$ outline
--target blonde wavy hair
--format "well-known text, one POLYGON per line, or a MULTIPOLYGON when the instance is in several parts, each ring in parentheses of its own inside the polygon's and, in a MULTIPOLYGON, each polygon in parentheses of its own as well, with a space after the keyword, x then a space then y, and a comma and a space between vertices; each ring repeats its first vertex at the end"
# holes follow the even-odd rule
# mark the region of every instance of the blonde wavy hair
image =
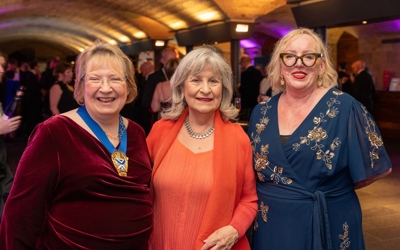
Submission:
MULTIPOLYGON (((293 30, 286 35, 277 42, 274 49, 269 63, 267 67, 268 80, 273 88, 282 92, 286 91, 285 90, 285 86, 280 85, 281 75, 281 69, 282 65, 280 59, 280 53, 284 52, 287 46, 290 41, 297 36, 303 35, 307 35, 311 37, 315 42, 317 46, 317 50, 316 53, 322 53, 324 57, 317 59, 322 61, 325 65, 324 73, 320 76, 322 81, 322 88, 329 88, 337 86, 337 72, 331 58, 328 50, 321 38, 317 33, 310 29, 304 28, 299 28, 294 30, 293 30)), ((318 84, 317 82, 314 84, 318 84)))
POLYGON ((206 65, 210 65, 216 75, 222 79, 222 100, 219 108, 221 116, 224 120, 235 119, 237 115, 237 112, 231 102, 233 94, 233 77, 231 68, 227 62, 223 58, 216 48, 208 45, 204 45, 189 52, 181 61, 175 71, 175 72, 170 80, 170 84, 172 91, 172 106, 160 115, 165 119, 177 120, 185 109, 187 105, 186 101, 184 99, 184 94, 183 92, 185 83, 190 75, 197 74, 203 70, 206 65))
POLYGON ((74 88, 74 97, 78 103, 78 104, 83 105, 84 103, 84 86, 87 67, 89 61, 93 59, 95 64, 100 65, 104 64, 111 65, 116 64, 118 68, 122 68, 122 69, 127 80, 126 80, 128 92, 126 103, 132 102, 137 95, 137 86, 134 79, 134 74, 135 72, 133 64, 128 56, 121 51, 119 47, 109 44, 99 40, 96 40, 94 43, 78 55, 75 66, 75 76, 76 76, 74 88))

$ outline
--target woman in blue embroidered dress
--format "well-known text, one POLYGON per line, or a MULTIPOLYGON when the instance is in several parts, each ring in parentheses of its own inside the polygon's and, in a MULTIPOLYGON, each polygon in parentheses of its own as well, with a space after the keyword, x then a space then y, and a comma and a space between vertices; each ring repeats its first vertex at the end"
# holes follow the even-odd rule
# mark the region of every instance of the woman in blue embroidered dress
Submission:
POLYGON ((324 249, 357 250, 365 249, 362 228, 361 210, 355 189, 365 186, 391 173, 391 164, 383 144, 379 130, 367 109, 349 95, 335 88, 337 75, 328 53, 320 37, 311 30, 301 28, 292 31, 277 43, 268 68, 269 79, 275 88, 279 88, 283 92, 261 103, 253 110, 248 133, 252 142, 254 166, 257 177, 258 211, 253 231, 253 250, 278 250, 307 249, 320 250, 324 249))

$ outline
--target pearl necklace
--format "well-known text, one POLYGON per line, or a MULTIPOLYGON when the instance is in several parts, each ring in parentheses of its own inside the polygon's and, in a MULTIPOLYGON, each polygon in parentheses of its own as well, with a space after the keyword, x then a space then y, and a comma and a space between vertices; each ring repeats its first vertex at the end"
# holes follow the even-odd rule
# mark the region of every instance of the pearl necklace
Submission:
POLYGON ((191 137, 197 139, 202 139, 206 138, 211 135, 214 131, 214 123, 205 133, 199 134, 195 133, 192 129, 188 120, 188 115, 185 119, 184 124, 187 131, 190 136, 191 137))

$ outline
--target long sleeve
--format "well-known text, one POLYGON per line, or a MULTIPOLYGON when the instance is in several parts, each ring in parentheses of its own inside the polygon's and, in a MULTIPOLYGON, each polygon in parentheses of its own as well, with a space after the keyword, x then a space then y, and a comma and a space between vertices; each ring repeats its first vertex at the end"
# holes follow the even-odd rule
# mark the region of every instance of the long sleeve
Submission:
POLYGON ((15 180, 9 197, 7 201, 0 229, 0 249, 35 249, 35 245, 38 237, 43 227, 48 201, 51 200, 52 194, 56 184, 58 172, 57 146, 50 132, 41 126, 34 130, 17 168, 15 180))
POLYGON ((57 115, 50 118, 38 126, 31 137, 20 161, 13 186, 5 207, 4 216, 0 230, 0 249, 34 249, 38 242, 49 249, 133 249, 142 250, 147 249, 146 245, 152 229, 152 206, 148 185, 151 173, 150 161, 145 141, 144 131, 136 124, 130 121, 126 129, 128 137, 126 154, 129 159, 127 176, 119 176, 112 162, 110 153, 101 142, 72 120, 62 115, 57 115))
POLYGON ((250 142, 248 144, 244 144, 243 152, 243 163, 241 167, 241 171, 244 175, 243 182, 240 199, 238 204, 234 211, 234 213, 230 225, 234 227, 239 233, 239 237, 243 237, 253 221, 256 215, 257 211, 257 197, 255 183, 255 176, 252 165, 252 152, 250 142))

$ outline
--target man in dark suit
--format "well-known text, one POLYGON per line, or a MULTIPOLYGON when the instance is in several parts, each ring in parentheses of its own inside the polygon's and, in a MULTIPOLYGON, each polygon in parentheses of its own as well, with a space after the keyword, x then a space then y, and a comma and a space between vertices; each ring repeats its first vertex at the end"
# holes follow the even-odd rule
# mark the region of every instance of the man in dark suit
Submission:
POLYGON ((338 83, 339 87, 342 91, 352 95, 352 83, 350 79, 350 74, 349 76, 346 72, 347 63, 343 61, 338 64, 338 83))
POLYGON ((56 81, 57 79, 53 72, 55 67, 60 60, 60 58, 58 57, 54 57, 49 63, 47 69, 43 72, 39 83, 41 88, 42 98, 42 113, 43 119, 47 119, 48 117, 52 116, 52 113, 50 109, 49 102, 49 91, 51 87, 56 81))
MULTIPOLYGON (((148 76, 144 87, 142 99, 142 106, 147 109, 150 114, 150 118, 143 126, 147 136, 152 126, 157 119, 158 113, 152 112, 151 107, 151 103, 154 91, 158 83, 168 80, 166 76, 165 72, 163 68, 161 68, 148 76)), ((169 60, 174 58, 178 58, 179 55, 175 49, 168 47, 162 51, 161 56, 160 62, 164 65, 169 60)))
POLYGON ((143 97, 144 87, 146 83, 148 75, 154 72, 154 65, 152 61, 147 61, 142 63, 140 67, 140 73, 135 75, 135 82, 136 80, 138 94, 134 101, 125 105, 123 109, 121 110, 120 114, 125 117, 130 119, 138 123, 143 129, 147 128, 146 134, 148 134, 149 124, 150 119, 151 115, 147 108, 142 107, 142 101, 143 97))
POLYGON ((241 100, 241 117, 240 115, 241 120, 249 121, 251 113, 253 109, 258 103, 259 89, 260 83, 263 78, 262 73, 254 67, 251 63, 251 58, 247 55, 243 55, 240 59, 240 64, 242 73, 241 74, 240 85, 238 90, 240 94, 241 100))
POLYGON ((352 72, 356 75, 354 79, 353 86, 353 97, 364 105, 371 114, 373 110, 373 104, 375 93, 375 87, 373 79, 370 73, 366 69, 365 62, 361 60, 356 60, 352 65, 352 72))

